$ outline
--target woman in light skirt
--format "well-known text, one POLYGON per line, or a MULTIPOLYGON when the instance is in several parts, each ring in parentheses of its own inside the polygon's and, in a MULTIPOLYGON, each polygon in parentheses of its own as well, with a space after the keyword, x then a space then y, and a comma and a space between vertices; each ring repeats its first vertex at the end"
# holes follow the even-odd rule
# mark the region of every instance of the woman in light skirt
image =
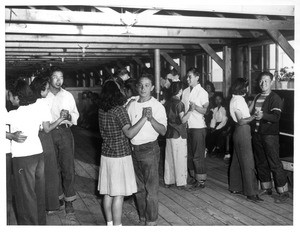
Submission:
POLYGON ((134 126, 131 126, 130 120, 124 105, 126 102, 126 97, 121 93, 119 84, 111 79, 104 84, 100 97, 100 102, 98 114, 100 132, 103 141, 102 144, 98 189, 100 193, 104 195, 104 201, 103 203, 106 220, 108 226, 115 225, 122 225, 121 219, 124 196, 129 196, 137 192, 137 188, 131 153, 132 151, 128 138, 134 137, 140 130, 147 120, 146 112, 143 112, 142 116, 134 126))

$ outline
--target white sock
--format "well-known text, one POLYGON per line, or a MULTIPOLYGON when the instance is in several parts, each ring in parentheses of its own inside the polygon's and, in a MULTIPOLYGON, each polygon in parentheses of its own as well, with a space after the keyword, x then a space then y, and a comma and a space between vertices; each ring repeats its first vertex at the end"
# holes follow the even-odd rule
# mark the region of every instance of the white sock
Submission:
POLYGON ((114 225, 117 226, 122 226, 122 223, 118 225, 114 225))
POLYGON ((113 226, 113 221, 109 221, 108 223, 107 221, 107 226, 113 226))

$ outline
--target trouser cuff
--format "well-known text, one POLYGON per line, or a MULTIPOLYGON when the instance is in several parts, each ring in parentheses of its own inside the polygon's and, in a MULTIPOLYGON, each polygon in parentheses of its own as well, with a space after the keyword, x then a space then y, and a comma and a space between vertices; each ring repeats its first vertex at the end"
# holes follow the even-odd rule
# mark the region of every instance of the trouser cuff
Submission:
POLYGON ((261 182, 261 187, 263 190, 272 189, 273 186, 271 181, 267 182, 261 182))
POLYGON ((64 198, 64 199, 66 202, 70 202, 76 200, 76 195, 73 196, 67 197, 64 198))
POLYGON ((278 193, 280 194, 288 191, 288 184, 287 182, 284 186, 280 187, 278 187, 276 188, 278 193))
POLYGON ((207 174, 195 174, 195 179, 198 181, 206 181, 207 177, 207 174))

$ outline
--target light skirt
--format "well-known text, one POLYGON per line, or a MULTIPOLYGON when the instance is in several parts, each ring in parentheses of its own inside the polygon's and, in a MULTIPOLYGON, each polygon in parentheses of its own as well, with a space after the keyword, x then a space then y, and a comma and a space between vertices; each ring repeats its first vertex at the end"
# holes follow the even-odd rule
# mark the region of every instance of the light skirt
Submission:
POLYGON ((132 157, 128 156, 117 158, 113 158, 109 157, 101 156, 101 161, 99 173, 98 189, 101 194, 113 196, 129 196, 137 192, 137 187, 132 159, 132 157))
POLYGON ((169 185, 171 184, 175 184, 178 186, 183 186, 187 184, 187 140, 180 137, 176 139, 166 139, 165 163, 165 167, 164 178, 165 184, 169 185))

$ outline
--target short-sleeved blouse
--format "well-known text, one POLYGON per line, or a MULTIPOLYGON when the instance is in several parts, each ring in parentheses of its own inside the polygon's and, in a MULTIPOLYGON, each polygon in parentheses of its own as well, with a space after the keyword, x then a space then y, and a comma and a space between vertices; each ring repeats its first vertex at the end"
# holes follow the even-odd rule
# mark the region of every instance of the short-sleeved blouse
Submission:
POLYGON ((235 113, 238 109, 242 114, 242 118, 246 118, 250 117, 250 114, 249 109, 245 100, 243 96, 239 95, 233 95, 230 102, 230 114, 232 118, 235 122, 239 122, 238 121, 236 117, 235 113))
POLYGON ((100 133, 103 140, 101 154, 102 156, 117 158, 126 156, 131 155, 132 151, 130 146, 129 139, 125 135, 121 129, 127 124, 131 124, 126 109, 122 106, 117 106, 105 113, 102 109, 99 109, 98 113, 99 125, 100 133))

